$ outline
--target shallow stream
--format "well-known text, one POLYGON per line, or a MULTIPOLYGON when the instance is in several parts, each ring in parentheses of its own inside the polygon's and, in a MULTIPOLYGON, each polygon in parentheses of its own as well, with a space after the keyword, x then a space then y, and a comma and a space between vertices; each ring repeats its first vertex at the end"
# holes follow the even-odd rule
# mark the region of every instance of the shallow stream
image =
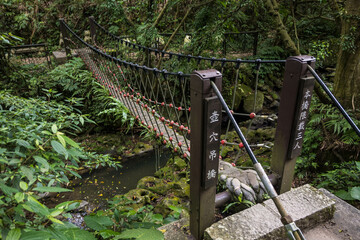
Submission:
POLYGON ((68 188, 74 190, 71 192, 60 194, 50 200, 55 203, 55 205, 61 202, 73 200, 83 200, 89 203, 92 208, 101 208, 106 206, 107 201, 116 195, 123 194, 136 187, 139 180, 146 176, 152 176, 159 168, 164 166, 169 158, 169 153, 161 153, 160 162, 156 162, 155 151, 151 151, 143 155, 131 157, 122 164, 123 167, 118 169, 112 168, 103 168, 84 174, 81 179, 72 180, 68 188))

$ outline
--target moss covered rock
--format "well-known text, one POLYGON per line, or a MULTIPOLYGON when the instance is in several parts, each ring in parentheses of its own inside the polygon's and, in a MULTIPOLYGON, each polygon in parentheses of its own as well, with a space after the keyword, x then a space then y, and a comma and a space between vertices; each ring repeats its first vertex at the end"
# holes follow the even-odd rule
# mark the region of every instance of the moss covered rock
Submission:
POLYGON ((180 199, 177 197, 166 197, 155 206, 154 211, 156 213, 163 214, 161 215, 165 216, 169 215, 173 210, 169 207, 176 206, 180 206, 180 199))
MULTIPOLYGON (((234 110, 235 109, 239 109, 243 100, 247 98, 253 91, 250 87, 244 84, 238 84, 237 87, 235 94, 234 110)), ((233 87, 232 90, 233 92, 233 87)), ((232 99, 231 100, 232 102, 232 99)))
POLYGON ((255 112, 254 109, 254 104, 255 92, 251 92, 248 96, 245 97, 243 104, 243 109, 246 113, 257 112, 261 111, 263 107, 264 101, 264 94, 260 91, 258 91, 256 97, 255 112))
POLYGON ((179 170, 177 171, 185 169, 187 166, 187 164, 184 159, 181 158, 177 156, 175 156, 174 161, 174 165, 176 169, 177 170, 179 170))

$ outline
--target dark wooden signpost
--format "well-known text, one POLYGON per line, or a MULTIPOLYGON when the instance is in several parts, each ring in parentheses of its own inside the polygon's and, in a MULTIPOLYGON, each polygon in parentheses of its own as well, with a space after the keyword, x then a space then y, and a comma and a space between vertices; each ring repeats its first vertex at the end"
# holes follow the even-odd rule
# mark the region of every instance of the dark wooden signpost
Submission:
POLYGON ((210 81, 214 81, 218 88, 221 89, 221 84, 222 76, 220 72, 212 69, 211 70, 195 71, 191 76, 191 81, 190 85, 191 93, 191 150, 190 173, 190 230, 192 235, 197 239, 202 239, 205 229, 210 226, 214 222, 216 186, 218 177, 219 152, 221 129, 221 104, 212 89, 210 81))
POLYGON ((288 191, 291 189, 294 173, 296 158, 300 155, 310 103, 315 81, 308 69, 308 64, 314 68, 315 62, 315 58, 311 56, 297 56, 295 57, 289 57, 286 61, 283 88, 282 87, 280 98, 281 98, 274 147, 272 155, 271 167, 272 171, 278 174, 280 180, 276 190, 280 193, 288 191))
POLYGON ((305 131, 306 122, 307 122, 312 95, 313 90, 315 82, 315 79, 312 77, 300 78, 298 97, 296 110, 292 132, 291 131, 290 139, 288 155, 288 158, 291 159, 298 157, 301 153, 302 144, 305 131))

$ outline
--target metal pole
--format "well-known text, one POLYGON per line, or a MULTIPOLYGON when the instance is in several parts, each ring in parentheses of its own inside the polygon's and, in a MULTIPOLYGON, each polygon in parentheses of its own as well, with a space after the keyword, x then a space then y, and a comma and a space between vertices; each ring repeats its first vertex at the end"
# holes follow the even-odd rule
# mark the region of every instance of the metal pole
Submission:
POLYGON ((202 71, 195 71, 191 76, 190 88, 191 90, 191 143, 190 180, 190 230, 192 235, 197 239, 202 239, 205 229, 211 226, 214 220, 215 208, 216 185, 218 178, 219 153, 221 129, 221 105, 212 88, 210 83, 214 83, 221 89, 222 74, 218 71, 214 70, 204 70, 202 71))

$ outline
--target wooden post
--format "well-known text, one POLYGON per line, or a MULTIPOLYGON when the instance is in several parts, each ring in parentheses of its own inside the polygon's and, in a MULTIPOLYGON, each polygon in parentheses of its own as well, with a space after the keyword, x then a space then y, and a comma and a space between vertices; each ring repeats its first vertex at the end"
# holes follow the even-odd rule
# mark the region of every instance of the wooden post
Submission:
POLYGON ((59 19, 60 23, 60 32, 61 32, 64 44, 65 52, 66 52, 66 56, 67 60, 71 59, 72 55, 71 56, 71 51, 69 45, 69 35, 66 28, 64 24, 64 19, 62 18, 59 19))
POLYGON ((281 93, 279 114, 275 138, 275 142, 272 157, 271 168, 279 177, 279 183, 276 189, 280 193, 288 191, 291 189, 296 161, 296 158, 300 155, 302 146, 308 112, 311 100, 312 93, 314 85, 314 79, 308 70, 307 65, 310 64, 313 68, 315 64, 315 58, 311 56, 298 56, 294 57, 289 57, 286 61, 283 87, 281 93))
POLYGON ((221 89, 222 76, 220 72, 212 69, 211 70, 195 71, 191 76, 191 82, 190 86, 191 92, 191 149, 190 172, 190 230, 192 235, 197 239, 202 239, 205 229, 213 223, 215 211, 215 201, 216 187, 218 176, 219 152, 221 129, 221 104, 211 87, 210 81, 214 81, 218 88, 221 89))
POLYGON ((93 16, 91 16, 89 17, 90 31, 90 35, 92 40, 92 44, 95 45, 96 43, 96 27, 94 22, 95 20, 93 16))

